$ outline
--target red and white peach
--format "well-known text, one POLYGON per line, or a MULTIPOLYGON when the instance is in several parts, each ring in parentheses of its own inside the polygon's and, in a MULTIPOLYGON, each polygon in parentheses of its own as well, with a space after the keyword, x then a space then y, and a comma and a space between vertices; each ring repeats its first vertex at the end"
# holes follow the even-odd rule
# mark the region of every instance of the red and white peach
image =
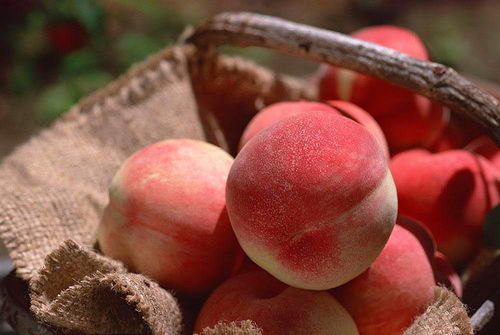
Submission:
POLYGON ((330 291, 346 309, 355 321, 361 335, 401 335, 406 328, 410 326, 414 319, 423 312, 431 302, 433 297, 433 288, 435 284, 433 270, 425 251, 418 240, 412 233, 397 224, 382 252, 365 272, 344 285, 330 291))
MULTIPOLYGON (((408 148, 418 146, 428 147, 434 143, 447 123, 449 115, 441 106, 422 96, 417 95, 407 90, 375 78, 348 70, 330 66, 325 66, 320 69, 319 79, 320 99, 325 100, 339 99, 349 101, 361 107, 373 116, 382 128, 392 153, 408 148)), ((354 32, 352 37, 383 46, 422 60, 428 60, 427 51, 421 40, 412 32, 406 29, 394 26, 373 26, 354 32)))
POLYGON ((326 103, 337 110, 340 114, 353 120, 364 126, 375 138, 384 152, 387 159, 389 159, 389 150, 387 142, 383 132, 379 125, 372 116, 363 109, 352 103, 346 101, 338 100, 334 100, 328 101, 326 103))
POLYGON ((287 117, 296 115, 303 112, 319 110, 326 111, 334 111, 331 107, 326 104, 318 102, 302 101, 297 101, 293 102, 283 102, 272 104, 264 108, 252 118, 246 127, 240 139, 239 147, 240 151, 246 143, 258 133, 275 123, 287 117))
POLYGON ((230 224, 225 206, 225 186, 228 173, 234 159, 221 149, 205 142, 183 139, 164 141, 147 146, 128 158, 113 178, 109 193, 110 201, 104 213, 98 232, 98 240, 100 248, 105 255, 121 260, 132 271, 144 273, 157 281, 162 285, 189 294, 202 294, 207 293, 228 276, 236 264, 240 250, 230 224))
POLYGON ((263 109, 257 114, 254 117, 247 126, 241 138, 239 148, 241 149, 250 139, 263 130, 275 123, 287 117, 293 116, 304 112, 313 111, 325 111, 330 112, 347 117, 363 125, 375 138, 383 150, 388 160, 389 158, 389 152, 387 142, 381 129, 372 116, 362 109, 351 103, 344 101, 336 100, 338 101, 316 102, 301 101, 299 102, 284 102, 273 104, 263 109))
POLYGON ((252 320, 267 335, 280 335, 284 334, 305 335, 315 334, 336 335, 358 335, 357 327, 351 317, 337 300, 325 291, 312 291, 293 288, 277 280, 262 270, 257 270, 244 273, 231 278, 222 284, 210 295, 200 312, 195 325, 195 332, 202 335, 204 327, 212 327, 221 321, 229 322, 236 321, 252 320))
POLYGON ((246 253, 254 262, 280 280, 294 287, 317 290, 325 290, 341 285, 363 272, 379 254, 388 239, 396 220, 397 204, 396 191, 382 150, 373 136, 361 125, 347 118, 323 111, 313 111, 286 118, 263 130, 244 146, 236 158, 228 177, 226 193, 226 202, 231 223, 240 244, 246 253))
POLYGON ((494 143, 492 139, 486 136, 482 136, 477 138, 468 144, 464 149, 465 151, 469 151, 473 153, 478 154, 488 159, 495 168, 500 172, 500 150, 499 146, 494 143))
POLYGON ((434 255, 434 272, 437 283, 445 286, 452 291, 459 297, 462 297, 462 292, 463 292, 461 280, 459 276, 446 256, 437 250, 434 255))
POLYGON ((453 264, 457 265, 470 260, 481 245, 481 226, 486 214, 494 205, 499 203, 500 195, 500 175, 485 158, 462 150, 454 150, 433 154, 423 150, 410 150, 394 156, 390 163, 390 167, 398 192, 399 213, 424 223, 431 231, 436 240, 438 249, 448 257, 453 264))

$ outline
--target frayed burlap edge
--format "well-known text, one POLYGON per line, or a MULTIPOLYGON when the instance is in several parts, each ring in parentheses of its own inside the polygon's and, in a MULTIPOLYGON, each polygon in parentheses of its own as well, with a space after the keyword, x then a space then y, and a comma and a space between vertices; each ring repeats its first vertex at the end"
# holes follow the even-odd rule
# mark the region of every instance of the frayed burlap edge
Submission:
POLYGON ((139 63, 134 65, 131 69, 107 86, 96 91, 87 97, 82 99, 56 122, 86 122, 87 117, 95 117, 99 113, 108 108, 116 109, 116 107, 126 107, 137 104, 143 101, 156 91, 164 88, 165 82, 172 82, 187 75, 181 70, 184 66, 186 59, 193 51, 193 47, 183 46, 169 47, 151 56, 139 63))
POLYGON ((261 109, 271 104, 284 101, 317 100, 317 89, 303 80, 299 80, 285 75, 278 74, 253 63, 237 57, 224 57, 210 52, 206 53, 202 51, 193 53, 189 60, 189 65, 193 88, 201 110, 200 117, 205 125, 209 127, 206 133, 209 140, 235 155, 237 152, 238 142, 245 127, 253 116, 261 109))
MULTIPOLYGON (((265 106, 281 101, 316 100, 318 95, 317 89, 306 82, 286 75, 275 73, 252 62, 239 57, 227 57, 212 52, 208 53, 199 51, 191 45, 184 45, 169 48, 151 56, 131 69, 112 83, 83 99, 61 118, 60 122, 74 121, 78 122, 86 122, 89 117, 95 117, 104 109, 130 106, 139 103, 147 98, 156 90, 161 88, 162 80, 167 78, 170 82, 186 75, 178 70, 185 62, 198 100, 200 89, 209 88, 213 93, 221 90, 221 82, 236 81, 238 85, 232 86, 228 96, 224 96, 225 113, 235 115, 241 114, 241 110, 230 111, 232 105, 226 101, 235 96, 245 96, 251 99, 249 114, 240 126, 244 126, 249 119, 265 106)), ((220 128, 220 120, 214 120, 211 103, 206 101, 198 101, 200 121, 208 141, 230 151, 227 136, 220 128)))
POLYGON ((26 280, 32 278, 43 264, 43 259, 63 241, 70 238, 86 246, 92 246, 95 240, 93 236, 101 212, 107 201, 107 186, 111 177, 124 159, 144 145, 170 137, 183 137, 205 140, 198 114, 188 72, 185 47, 174 46, 166 49, 134 67, 110 85, 85 98, 66 115, 19 147, 3 160, 0 169, 0 235, 8 250, 18 275, 26 280), (84 153, 90 157, 96 156, 101 150, 100 159, 88 160, 85 164, 94 164, 96 169, 101 169, 98 188, 94 176, 87 174, 84 181, 78 173, 58 178, 57 174, 50 175, 46 172, 62 170, 53 161, 54 169, 47 169, 48 159, 46 153, 55 151, 58 142, 66 142, 61 160, 69 153, 84 153), (183 98, 190 101, 189 110, 173 111, 165 114, 136 111, 129 107, 137 105, 172 85, 175 92, 182 91, 183 98), (106 128, 109 120, 118 120, 109 132, 106 128), (68 200, 75 205, 70 209, 62 208, 68 200), (114 138, 119 132, 121 128, 122 138, 128 137, 126 141, 114 138), (44 213, 37 213, 36 208, 42 202, 44 213), (62 216, 51 219, 45 218, 46 213, 62 216), (162 133, 161 129, 168 129, 172 133, 162 133), (33 198, 36 193, 43 202, 33 198), (133 134, 128 126, 135 127, 133 134), (162 125, 171 122, 171 127, 162 125))
POLYGON ((464 305, 457 296, 445 288, 441 287, 434 287, 434 298, 432 303, 423 314, 416 319, 412 325, 404 333, 404 335, 473 335, 472 327, 464 305))
POLYGON ((90 334, 166 334, 173 335, 182 333, 181 313, 176 300, 171 294, 143 275, 127 273, 122 264, 108 259, 82 247, 69 239, 46 258, 45 266, 31 282, 32 310, 37 318, 44 323, 63 329, 75 329, 90 334))
POLYGON ((194 335, 263 335, 262 331, 254 322, 249 320, 234 322, 220 322, 213 327, 208 327, 203 329, 202 333, 194 335))

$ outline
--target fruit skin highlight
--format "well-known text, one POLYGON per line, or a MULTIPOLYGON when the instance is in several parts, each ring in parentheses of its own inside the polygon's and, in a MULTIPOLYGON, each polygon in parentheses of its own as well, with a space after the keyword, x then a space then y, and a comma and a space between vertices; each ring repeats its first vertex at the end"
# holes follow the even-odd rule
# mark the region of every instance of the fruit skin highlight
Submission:
POLYGON ((364 126, 375 138, 384 152, 385 157, 389 160, 390 156, 387 141, 382 130, 376 120, 368 113, 365 110, 354 104, 349 102, 338 100, 332 100, 325 102, 329 105, 336 109, 340 114, 353 120, 364 126))
POLYGON ((367 335, 377 335, 381 334, 394 335, 401 335, 406 328, 410 326, 416 317, 423 313, 432 300, 435 283, 432 267, 425 251, 416 237, 412 233, 397 224, 382 252, 364 273, 345 284, 330 291, 346 309, 356 322, 360 334, 367 335))
POLYGON ((366 270, 382 250, 395 223, 397 212, 397 201, 396 190, 382 150, 372 135, 362 126, 350 119, 322 111, 313 111, 290 117, 278 122, 256 135, 238 154, 228 176, 226 192, 226 202, 231 223, 240 244, 248 256, 258 265, 280 280, 294 287, 316 290, 326 290, 343 284, 366 270))
POLYGON ((205 142, 185 139, 165 140, 148 146, 128 158, 113 178, 110 189, 110 201, 105 211, 98 229, 98 238, 99 246, 105 255, 123 261, 130 270, 145 274, 157 281, 164 287, 176 289, 182 293, 198 295, 207 293, 226 278, 233 269, 241 251, 230 225, 225 206, 225 186, 227 177, 233 158, 221 149, 205 142))
MULTIPOLYGON (((345 69, 331 66, 322 66, 319 72, 319 95, 321 100, 342 100, 349 101, 361 107, 373 116, 383 130, 392 153, 413 147, 429 147, 435 142, 442 132, 448 121, 449 111, 443 109, 441 105, 437 104, 426 98, 410 91, 381 80, 345 69)), ((383 46, 422 60, 429 60, 426 48, 417 35, 406 29, 395 26, 384 25, 364 28, 353 33, 352 37, 383 46)))
POLYGON ((374 136, 384 152, 387 159, 389 159, 389 150, 383 132, 371 115, 359 107, 351 103, 344 101, 336 100, 322 103, 305 101, 295 102, 283 102, 270 105, 257 113, 247 126, 241 138, 239 148, 241 149, 250 139, 263 130, 275 123, 287 117, 293 116, 305 112, 318 110, 330 112, 347 117, 365 126, 370 133, 374 136))
POLYGON ((246 127, 241 137, 239 145, 239 150, 252 138, 257 134, 275 123, 287 117, 296 115, 303 112, 318 110, 329 111, 335 111, 333 108, 324 103, 319 102, 301 101, 296 101, 292 102, 281 102, 272 104, 264 108, 252 118, 246 127))
POLYGON ((219 321, 237 321, 252 320, 267 335, 280 335, 284 334, 305 335, 317 334, 334 335, 358 335, 356 325, 350 316, 337 300, 325 291, 309 291, 291 287, 275 279, 264 271, 259 269, 241 274, 231 278, 219 286, 208 298, 198 316, 195 327, 195 333, 202 334, 203 328, 215 326, 219 321))
POLYGON ((481 246, 481 231, 482 223, 488 211, 500 202, 500 175, 485 158, 462 150, 454 150, 433 154, 425 150, 416 149, 400 153, 392 158, 390 168, 398 191, 399 213, 419 221, 426 225, 430 230, 435 238, 439 250, 448 257, 454 266, 459 266, 471 259, 481 246))

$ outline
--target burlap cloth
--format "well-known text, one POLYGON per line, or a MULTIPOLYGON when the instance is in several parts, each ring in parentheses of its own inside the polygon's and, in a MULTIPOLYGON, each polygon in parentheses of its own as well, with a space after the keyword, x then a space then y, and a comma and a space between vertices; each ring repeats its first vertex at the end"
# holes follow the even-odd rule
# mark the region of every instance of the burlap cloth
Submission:
MULTIPOLYGON (((123 161, 142 146, 167 138, 189 138, 210 141, 234 153, 238 139, 245 125, 261 106, 283 100, 314 99, 316 93, 308 84, 295 79, 281 76, 243 60, 215 55, 199 54, 192 46, 173 46, 147 59, 110 85, 83 100, 64 117, 15 150, 0 166, 0 234, 10 253, 18 276, 30 283, 31 309, 39 321, 59 333, 86 334, 179 334, 187 332, 189 328, 176 296, 142 275, 129 273, 121 264, 100 255, 94 249, 95 239, 94 234, 102 211, 107 202, 107 190, 110 179, 123 161)), ((436 288, 434 303, 404 334, 472 334, 470 323, 463 305, 453 294, 442 288, 436 288)), ((233 324, 221 324, 213 329, 207 329, 205 334, 260 334, 259 327, 251 322, 233 324)))

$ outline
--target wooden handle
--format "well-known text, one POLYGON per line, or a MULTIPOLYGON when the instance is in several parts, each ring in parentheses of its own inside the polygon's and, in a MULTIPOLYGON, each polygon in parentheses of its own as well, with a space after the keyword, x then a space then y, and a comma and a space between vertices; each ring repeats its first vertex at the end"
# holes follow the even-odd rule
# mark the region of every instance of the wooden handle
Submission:
POLYGON ((287 54, 348 69, 375 77, 427 97, 471 118, 486 128, 496 143, 500 145, 500 102, 491 95, 485 92, 450 68, 441 64, 417 59, 381 46, 356 39, 340 33, 304 25, 273 17, 250 13, 221 13, 195 29, 185 42, 195 44, 199 48, 228 44, 242 47, 253 46, 263 47, 287 54))

